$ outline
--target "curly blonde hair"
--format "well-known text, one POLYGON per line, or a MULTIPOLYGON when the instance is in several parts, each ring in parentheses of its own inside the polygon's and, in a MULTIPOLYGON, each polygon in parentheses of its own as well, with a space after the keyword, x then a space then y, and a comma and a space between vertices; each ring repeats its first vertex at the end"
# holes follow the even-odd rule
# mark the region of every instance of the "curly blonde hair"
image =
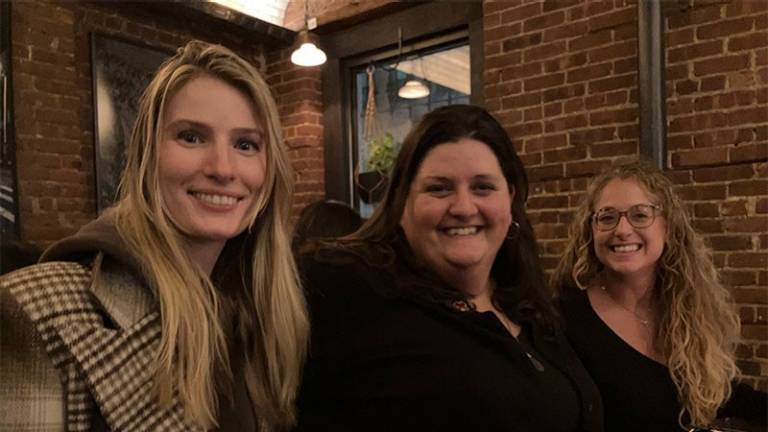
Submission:
POLYGON ((667 222, 666 243, 658 264, 655 297, 660 310, 660 318, 655 337, 655 345, 664 356, 682 406, 679 418, 681 426, 687 412, 691 425, 706 426, 715 419, 718 408, 730 398, 731 382, 739 371, 733 357, 740 333, 740 323, 728 291, 721 283, 709 250, 702 238, 692 227, 686 208, 673 190, 673 183, 657 168, 646 160, 611 167, 592 181, 583 200, 575 213, 564 255, 552 276, 553 286, 560 291, 576 287, 583 290, 598 277, 603 268, 594 251, 591 222, 591 215, 604 187, 613 179, 635 179, 657 201, 667 222))
POLYGON ((309 328, 307 311, 291 249, 289 225, 293 188, 293 174, 284 148, 277 108, 266 82, 252 65, 222 46, 192 40, 162 65, 142 96, 134 129, 128 146, 126 167, 120 185, 120 197, 115 209, 117 227, 132 253, 140 259, 147 279, 159 301, 162 329, 159 351, 155 363, 155 388, 161 402, 168 403, 176 390, 188 419, 208 430, 217 425, 219 390, 227 385, 217 380, 217 371, 232 379, 228 348, 239 343, 245 350, 244 364, 246 381, 259 421, 260 430, 288 430, 295 422, 295 400, 306 353, 309 328), (215 77, 238 89, 251 103, 266 136, 266 177, 257 199, 247 216, 250 222, 245 238, 249 248, 239 249, 234 266, 243 279, 240 286, 217 287, 209 276, 193 263, 170 216, 160 190, 158 144, 161 140, 166 105, 183 86, 198 76, 215 77), (237 291, 233 316, 226 316, 221 288, 237 291), (225 328, 235 320, 238 330, 228 341, 225 328))

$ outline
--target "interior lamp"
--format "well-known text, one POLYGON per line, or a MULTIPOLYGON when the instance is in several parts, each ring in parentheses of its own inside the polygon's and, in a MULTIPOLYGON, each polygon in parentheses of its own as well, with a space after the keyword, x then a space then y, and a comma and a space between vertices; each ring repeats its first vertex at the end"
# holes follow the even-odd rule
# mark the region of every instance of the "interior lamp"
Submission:
POLYGON ((417 99, 425 97, 429 95, 430 91, 428 87, 420 81, 415 79, 411 79, 406 82, 398 91, 398 96, 402 98, 409 99, 417 99))
POLYGON ((291 62, 297 66, 308 67, 316 66, 324 64, 327 59, 327 55, 311 41, 309 34, 309 30, 316 28, 317 24, 316 18, 310 20, 308 14, 308 0, 305 0, 305 12, 304 21, 305 27, 300 31, 299 36, 300 45, 291 55, 291 62))

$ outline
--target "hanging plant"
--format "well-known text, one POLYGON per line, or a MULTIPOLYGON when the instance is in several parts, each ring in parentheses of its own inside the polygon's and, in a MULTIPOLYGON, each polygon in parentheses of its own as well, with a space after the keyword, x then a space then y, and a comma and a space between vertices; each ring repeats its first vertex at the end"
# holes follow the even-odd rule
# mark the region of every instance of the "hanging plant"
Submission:
POLYGON ((385 173, 389 173, 396 157, 397 145, 392 134, 387 132, 375 139, 370 141, 367 146, 369 156, 366 164, 368 171, 379 171, 385 173))

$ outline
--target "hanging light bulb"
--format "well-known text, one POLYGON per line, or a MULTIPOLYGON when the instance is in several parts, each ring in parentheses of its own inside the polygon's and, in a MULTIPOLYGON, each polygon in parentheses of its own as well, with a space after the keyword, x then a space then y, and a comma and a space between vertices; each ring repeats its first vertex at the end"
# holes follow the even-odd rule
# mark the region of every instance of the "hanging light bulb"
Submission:
POLYGON ((305 27, 301 31, 299 35, 300 46, 291 54, 291 62, 298 66, 309 67, 321 65, 325 63, 327 59, 327 55, 311 41, 309 35, 309 30, 317 26, 315 17, 310 25, 308 10, 308 0, 305 0, 305 14, 304 19, 305 27))
POLYGON ((302 30, 300 37, 302 41, 300 47, 293 51, 291 58, 291 62, 296 65, 306 67, 317 66, 325 63, 327 59, 326 54, 313 43, 309 39, 307 30, 302 30))
POLYGON ((398 91, 398 96, 402 98, 409 99, 416 99, 425 97, 429 95, 430 91, 428 87, 420 81, 415 79, 407 81, 398 91))

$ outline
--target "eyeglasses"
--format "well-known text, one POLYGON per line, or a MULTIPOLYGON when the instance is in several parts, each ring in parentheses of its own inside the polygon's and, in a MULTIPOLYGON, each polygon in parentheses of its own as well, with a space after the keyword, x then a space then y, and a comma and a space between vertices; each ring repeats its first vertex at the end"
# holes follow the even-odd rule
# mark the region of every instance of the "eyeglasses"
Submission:
POLYGON ((661 207, 657 205, 643 204, 637 204, 625 211, 621 211, 611 208, 604 208, 594 212, 592 216, 593 222, 599 231, 608 231, 614 229, 619 223, 622 216, 626 217, 627 221, 635 228, 645 228, 651 226, 655 219, 657 212, 661 211, 661 207))

